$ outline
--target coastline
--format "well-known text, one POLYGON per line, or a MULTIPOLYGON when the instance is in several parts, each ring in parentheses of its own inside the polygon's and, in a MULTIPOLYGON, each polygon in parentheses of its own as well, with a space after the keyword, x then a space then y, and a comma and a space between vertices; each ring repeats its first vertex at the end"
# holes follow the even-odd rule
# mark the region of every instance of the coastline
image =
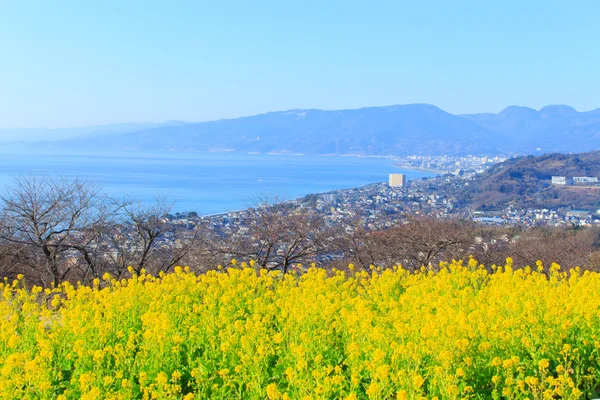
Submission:
POLYGON ((421 172, 425 172, 432 173, 440 175, 448 174, 452 172, 446 171, 438 170, 430 168, 419 167, 410 165, 398 164, 396 164, 396 166, 403 169, 421 172))
POLYGON ((421 171, 414 167, 400 166, 401 160, 393 156, 366 156, 355 154, 329 155, 271 154, 255 154, 223 152, 184 152, 179 154, 168 151, 156 152, 122 151, 86 153, 63 150, 41 151, 9 151, 0 164, 4 172, 0 176, 0 185, 10 185, 14 176, 29 170, 42 175, 51 165, 54 174, 71 178, 77 178, 98 183, 107 195, 118 197, 126 196, 135 198, 142 204, 152 204, 157 193, 165 195, 174 202, 172 212, 195 212, 205 216, 239 211, 247 208, 247 197, 254 197, 277 193, 282 200, 298 199, 311 194, 322 194, 337 190, 358 188, 370 184, 387 181, 389 173, 402 173, 413 179, 437 175, 437 171, 421 171))

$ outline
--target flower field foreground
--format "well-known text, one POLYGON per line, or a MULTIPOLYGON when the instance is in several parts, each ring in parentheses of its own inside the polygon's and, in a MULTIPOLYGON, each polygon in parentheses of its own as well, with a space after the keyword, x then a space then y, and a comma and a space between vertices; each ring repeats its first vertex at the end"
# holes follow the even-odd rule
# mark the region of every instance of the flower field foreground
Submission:
POLYGON ((184 398, 189 399, 308 399, 521 398, 592 398, 599 386, 600 310, 600 274, 575 270, 561 272, 558 265, 513 270, 510 258, 504 266, 486 270, 472 259, 465 266, 461 261, 441 265, 438 273, 423 269, 412 274, 399 267, 392 270, 364 272, 329 272, 314 267, 303 273, 284 275, 245 268, 196 274, 180 269, 157 278, 144 274, 115 282, 108 275, 92 287, 64 284, 55 289, 29 288, 20 280, 0 284, 0 399, 184 398))

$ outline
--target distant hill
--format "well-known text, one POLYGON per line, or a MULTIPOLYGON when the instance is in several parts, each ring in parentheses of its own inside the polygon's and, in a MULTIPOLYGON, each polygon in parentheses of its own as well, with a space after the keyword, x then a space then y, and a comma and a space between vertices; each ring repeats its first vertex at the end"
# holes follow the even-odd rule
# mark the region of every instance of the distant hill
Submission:
POLYGON ((365 155, 494 153, 503 140, 502 135, 497 135, 467 119, 447 113, 434 106, 416 104, 412 105, 365 108, 354 110, 331 111, 313 110, 295 110, 276 112, 241 118, 150 129, 117 136, 98 138, 94 140, 67 141, 53 145, 80 148, 85 145, 98 148, 141 150, 274 152, 318 154, 361 154, 365 155))
POLYGON ((471 208, 488 210, 505 208, 509 204, 514 204, 517 208, 556 207, 580 208, 592 210, 600 209, 600 188, 564 187, 551 185, 551 177, 554 175, 570 177, 577 176, 585 176, 600 177, 600 151, 579 154, 549 154, 541 156, 529 156, 513 158, 492 167, 474 179, 459 197, 463 201, 470 204, 471 208))
POLYGON ((311 154, 349 154, 383 156, 406 155, 525 154, 538 154, 557 151, 566 152, 579 152, 600 149, 600 109, 581 113, 568 106, 548 106, 538 110, 523 107, 511 106, 497 114, 453 115, 427 103, 355 109, 326 111, 313 109, 275 112, 240 118, 198 123, 179 123, 162 126, 140 127, 116 134, 49 142, 39 145, 63 148, 86 149, 177 151, 219 151, 298 153, 311 154))
POLYGON ((462 115, 466 118, 491 131, 507 136, 511 142, 510 148, 515 150, 521 148, 528 152, 532 152, 539 148, 543 153, 556 152, 579 152, 600 149, 600 109, 586 112, 578 112, 571 107, 562 105, 545 106, 538 111, 527 107, 510 106, 497 114, 482 114, 462 115))
POLYGON ((178 121, 169 121, 162 123, 123 123, 84 127, 62 128, 53 129, 49 128, 0 129, 0 142, 17 141, 31 142, 40 141, 47 141, 64 140, 82 138, 105 135, 115 135, 160 127, 171 127, 186 124, 186 122, 178 121))

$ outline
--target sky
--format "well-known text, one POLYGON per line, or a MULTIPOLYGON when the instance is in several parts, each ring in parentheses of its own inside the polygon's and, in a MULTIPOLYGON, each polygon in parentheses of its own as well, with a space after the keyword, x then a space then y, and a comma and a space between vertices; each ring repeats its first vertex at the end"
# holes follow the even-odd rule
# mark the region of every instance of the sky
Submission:
POLYGON ((506 0, 493 2, 471 1, 312 1, 308 0, 202 1, 92 1, 0 0, 0 128, 48 127, 53 128, 127 122, 202 121, 243 116, 279 110, 307 108, 342 109, 395 104, 430 103, 452 113, 498 112, 508 105, 522 105, 538 109, 547 104, 569 104, 581 112, 600 107, 600 23, 600 1, 506 0))

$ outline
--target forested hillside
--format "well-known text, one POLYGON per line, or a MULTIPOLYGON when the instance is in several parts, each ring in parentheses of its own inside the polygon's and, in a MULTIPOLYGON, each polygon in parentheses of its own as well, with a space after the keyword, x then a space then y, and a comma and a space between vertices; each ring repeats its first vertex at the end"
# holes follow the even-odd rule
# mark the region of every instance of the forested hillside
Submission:
POLYGON ((478 208, 489 209, 502 208, 509 204, 513 204, 519 208, 546 207, 571 207, 591 209, 600 207, 600 188, 592 188, 577 186, 552 186, 551 177, 555 175, 568 177, 583 176, 600 177, 600 151, 593 152, 576 154, 549 154, 541 156, 527 156, 510 159, 494 166, 476 178, 470 185, 466 187, 462 196, 465 202, 471 203, 472 208, 478 208))

